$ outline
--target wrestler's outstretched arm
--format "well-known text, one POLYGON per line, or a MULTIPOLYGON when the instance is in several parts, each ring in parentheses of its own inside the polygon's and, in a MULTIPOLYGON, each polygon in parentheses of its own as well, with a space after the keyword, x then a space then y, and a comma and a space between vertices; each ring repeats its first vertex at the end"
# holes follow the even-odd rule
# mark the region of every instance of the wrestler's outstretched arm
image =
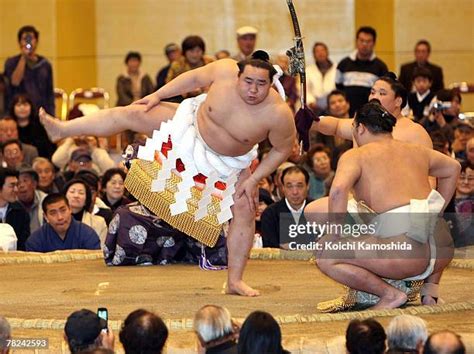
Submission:
POLYGON ((221 77, 228 75, 236 76, 237 68, 236 61, 229 59, 222 59, 204 66, 184 73, 172 80, 155 92, 133 103, 146 106, 145 111, 147 112, 160 103, 161 100, 183 94, 204 87, 210 86, 216 77, 221 77))
POLYGON ((313 122, 315 129, 325 135, 336 136, 348 140, 352 140, 352 125, 353 119, 343 119, 330 116, 321 116, 319 122, 313 122))
POLYGON ((461 170, 461 166, 459 162, 453 158, 434 150, 429 149, 425 149, 429 155, 429 164, 430 168, 429 172, 430 176, 437 177, 438 184, 437 188, 438 192, 442 195, 445 200, 445 202, 442 213, 451 200, 455 192, 459 175, 461 170))
POLYGON ((260 180, 274 172, 278 167, 282 163, 290 156, 296 136, 296 130, 292 113, 288 106, 284 102, 278 107, 278 111, 270 127, 268 138, 272 146, 267 156, 263 159, 254 172, 236 191, 236 196, 240 197, 245 194, 249 202, 250 210, 255 211, 258 206, 258 195, 256 195, 257 186, 260 180))

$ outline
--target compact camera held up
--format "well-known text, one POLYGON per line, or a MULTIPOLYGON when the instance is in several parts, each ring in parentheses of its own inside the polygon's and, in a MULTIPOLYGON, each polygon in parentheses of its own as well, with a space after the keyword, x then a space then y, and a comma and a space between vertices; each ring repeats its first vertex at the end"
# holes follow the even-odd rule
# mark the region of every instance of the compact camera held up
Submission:
POLYGON ((27 34, 25 37, 25 43, 26 41, 25 48, 27 49, 28 53, 31 53, 33 50, 33 43, 32 45, 33 40, 33 36, 31 34, 27 34))
POLYGON ((436 112, 441 112, 451 108, 452 104, 451 102, 447 101, 436 101, 432 103, 431 111, 436 112))

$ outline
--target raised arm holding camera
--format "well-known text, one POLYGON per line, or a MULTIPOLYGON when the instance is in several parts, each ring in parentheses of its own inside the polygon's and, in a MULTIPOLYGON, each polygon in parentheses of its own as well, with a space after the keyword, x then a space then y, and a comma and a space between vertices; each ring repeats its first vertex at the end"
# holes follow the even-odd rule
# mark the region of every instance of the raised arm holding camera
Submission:
POLYGON ((6 106, 8 107, 11 101, 16 94, 28 94, 32 101, 35 107, 44 107, 48 113, 54 114, 55 110, 52 71, 52 67, 49 61, 36 53, 39 37, 39 33, 34 26, 24 26, 18 30, 18 42, 21 54, 8 58, 4 66, 5 75, 8 79, 9 83, 6 106))

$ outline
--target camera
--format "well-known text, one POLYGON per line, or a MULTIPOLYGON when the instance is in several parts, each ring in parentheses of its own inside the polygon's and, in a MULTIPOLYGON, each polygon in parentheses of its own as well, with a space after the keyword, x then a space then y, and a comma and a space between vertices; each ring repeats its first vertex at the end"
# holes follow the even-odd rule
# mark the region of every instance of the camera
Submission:
POLYGON ((33 37, 30 33, 26 34, 25 39, 26 44, 25 46, 26 48, 30 53, 33 49, 33 44, 32 46, 33 37))
POLYGON ((435 112, 441 112, 450 108, 451 108, 451 102, 447 101, 435 101, 432 105, 432 110, 435 112))

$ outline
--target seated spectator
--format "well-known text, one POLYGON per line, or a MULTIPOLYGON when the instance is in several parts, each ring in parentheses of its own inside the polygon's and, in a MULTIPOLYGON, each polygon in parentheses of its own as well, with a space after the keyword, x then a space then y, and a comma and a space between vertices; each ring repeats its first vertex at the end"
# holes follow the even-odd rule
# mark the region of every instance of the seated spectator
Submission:
POLYGON ((87 309, 83 309, 74 312, 68 317, 64 329, 64 338, 68 344, 70 352, 74 354, 98 348, 105 348, 113 351, 114 347, 114 336, 112 331, 109 327, 108 329, 106 321, 102 319, 95 313, 87 309))
POLYGON ((38 174, 32 168, 27 168, 25 169, 21 169, 19 173, 18 186, 18 200, 23 207, 28 212, 30 220, 30 232, 32 233, 38 229, 43 223, 43 212, 41 206, 42 201, 46 197, 46 193, 42 192, 41 190, 37 189, 39 178, 38 174))
POLYGON ((0 354, 6 354, 9 352, 9 348, 7 345, 7 340, 8 340, 12 338, 11 331, 11 327, 9 323, 4 317, 0 315, 0 354))
POLYGON ((2 73, 0 73, 0 117, 2 117, 7 114, 8 107, 6 107, 6 100, 8 85, 8 81, 6 76, 2 73))
POLYGON ((117 168, 113 168, 106 171, 103 176, 101 182, 102 195, 102 199, 106 205, 110 207, 113 213, 119 206, 128 204, 132 201, 124 196, 125 190, 124 183, 126 176, 125 172, 121 169, 117 168))
POLYGON ((348 354, 381 354, 385 353, 386 345, 385 343, 386 339, 386 335, 383 327, 376 320, 372 319, 361 320, 355 319, 349 323, 346 333, 346 348, 348 354))
POLYGON ((20 141, 16 139, 12 139, 7 141, 3 143, 2 148, 2 153, 4 160, 4 166, 13 169, 18 170, 25 167, 30 167, 30 165, 25 162, 25 156, 22 149, 22 145, 20 141))
POLYGON ((451 147, 454 154, 457 159, 462 161, 466 160, 467 156, 466 152, 467 148, 467 143, 470 139, 474 138, 474 127, 473 127, 467 123, 461 123, 457 125, 454 131, 454 140, 451 147))
POLYGON ((118 100, 116 106, 125 106, 130 104, 133 102, 150 94, 155 90, 149 75, 141 71, 140 67, 142 60, 141 54, 138 52, 129 52, 126 56, 125 61, 126 69, 117 79, 116 88, 118 100))
POLYGON ((415 121, 419 121, 423 118, 429 115, 430 105, 435 93, 430 90, 432 83, 432 75, 428 68, 424 67, 419 67, 414 70, 413 78, 412 80, 415 91, 408 94, 407 101, 408 105, 403 109, 407 111, 412 110, 412 115, 415 121))
POLYGON ((254 311, 247 317, 242 326, 240 332, 238 344, 238 354, 259 354, 263 353, 282 354, 290 353, 283 349, 281 341, 282 339, 280 326, 278 324, 271 314, 261 311, 254 311))
MULTIPOLYGON (((214 59, 205 55, 205 44, 203 39, 199 36, 188 36, 183 41, 181 45, 183 56, 173 62, 168 72, 168 75, 165 82, 167 83, 183 73, 188 71, 208 64, 214 60, 214 59)), ((198 95, 206 91, 205 87, 183 95, 184 98, 193 97, 198 95)))
POLYGON ((63 176, 59 173, 56 173, 55 168, 51 161, 47 159, 42 157, 37 157, 33 162, 32 168, 36 171, 39 177, 38 188, 39 189, 48 194, 51 193, 58 193, 62 190, 65 183, 63 176))
POLYGON ((93 215, 89 212, 92 201, 92 197, 91 192, 87 183, 79 179, 72 179, 64 186, 63 193, 67 199, 72 212, 74 219, 92 228, 98 235, 103 247, 107 233, 107 226, 105 221, 101 216, 93 215))
POLYGON ((66 171, 71 171, 70 175, 73 175, 77 171, 83 169, 93 169, 100 175, 109 169, 115 167, 115 163, 111 158, 105 149, 98 147, 97 137, 92 136, 71 138, 66 138, 53 154, 52 159, 53 164, 59 168, 66 171))
POLYGON ((400 315, 393 318, 390 322, 387 328, 387 336, 388 350, 387 354, 404 353, 415 353, 422 354, 424 344, 427 340, 428 334, 426 323, 424 320, 418 317, 410 315, 400 315))
POLYGON ((283 199, 284 199, 283 184, 282 185, 281 175, 283 171, 287 168, 295 165, 294 163, 286 161, 281 164, 274 173, 273 176, 273 183, 275 188, 274 189, 272 195, 272 199, 277 202, 283 199))
POLYGON ((305 244, 314 239, 314 235, 308 234, 302 234, 297 237, 290 237, 291 230, 297 225, 306 224, 306 219, 303 212, 306 205, 311 200, 308 198, 309 184, 309 175, 307 171, 299 166, 294 166, 286 168, 282 173, 281 178, 283 185, 283 190, 284 198, 266 208, 261 217, 261 227, 263 247, 284 248, 294 249, 295 244, 305 244))
POLYGON ((431 334, 428 338, 426 342, 424 347, 423 354, 465 354, 466 350, 460 336, 453 332, 448 330, 444 330, 431 334))
POLYGON ((47 196, 43 201, 42 205, 44 216, 47 222, 44 224, 29 237, 26 243, 26 250, 34 252, 50 252, 58 250, 77 249, 100 249, 100 241, 96 232, 88 226, 73 219, 71 209, 65 196, 60 194, 53 193, 47 196))
POLYGON ((230 313, 226 308, 214 305, 207 305, 199 309, 194 318, 194 330, 197 336, 199 345, 199 352, 209 354, 237 354, 237 344, 236 340, 238 336, 239 329, 233 324, 230 313))
POLYGON ((133 354, 148 353, 161 354, 165 345, 168 335, 168 330, 165 324, 161 318, 153 313, 142 309, 134 311, 128 315, 123 324, 119 335, 120 341, 126 354, 133 354))
POLYGON ((110 224, 104 248, 104 256, 106 265, 147 265, 158 264, 163 265, 176 262, 198 263, 204 268, 213 268, 227 265, 227 256, 225 228, 223 228, 215 246, 211 248, 203 245, 189 236, 170 226, 139 203, 135 202, 118 208, 110 224))
POLYGON ((12 226, 8 224, 4 223, 0 223, 0 250, 4 252, 12 251, 16 251, 17 249, 17 238, 14 230, 12 226))
POLYGON ((40 123, 37 115, 37 111, 28 95, 24 94, 18 94, 13 98, 12 105, 10 108, 10 116, 16 120, 18 127, 19 140, 23 143, 32 145, 37 148, 39 155, 43 157, 50 158, 56 149, 56 145, 50 141, 44 128, 40 123))
MULTIPOLYGON (((0 120, 0 144, 4 144, 7 140, 19 140, 19 136, 18 127, 16 121, 12 118, 7 116, 0 120)), ((21 142, 21 147, 23 152, 25 164, 30 166, 35 158, 38 157, 38 152, 37 148, 29 144, 21 142)))
POLYGON ((258 184, 258 188, 266 190, 270 195, 271 196, 274 190, 274 185, 270 175, 261 179, 258 184))
POLYGON ((0 222, 9 224, 14 229, 17 239, 17 249, 23 251, 25 250, 25 243, 30 235, 30 220, 27 212, 17 200, 18 186, 18 178, 19 174, 18 171, 0 167, 0 222))
POLYGON ((309 182, 309 197, 313 199, 318 199, 325 196, 328 196, 329 192, 334 176, 334 172, 331 168, 331 161, 329 149, 323 145, 317 144, 308 151, 306 158, 306 164, 308 167, 310 179, 309 182))
POLYGON ((101 194, 101 185, 99 176, 92 170, 81 170, 76 173, 74 177, 83 181, 89 186, 91 193, 91 207, 88 211, 92 214, 102 217, 108 226, 112 219, 113 213, 109 206, 98 196, 101 194))

